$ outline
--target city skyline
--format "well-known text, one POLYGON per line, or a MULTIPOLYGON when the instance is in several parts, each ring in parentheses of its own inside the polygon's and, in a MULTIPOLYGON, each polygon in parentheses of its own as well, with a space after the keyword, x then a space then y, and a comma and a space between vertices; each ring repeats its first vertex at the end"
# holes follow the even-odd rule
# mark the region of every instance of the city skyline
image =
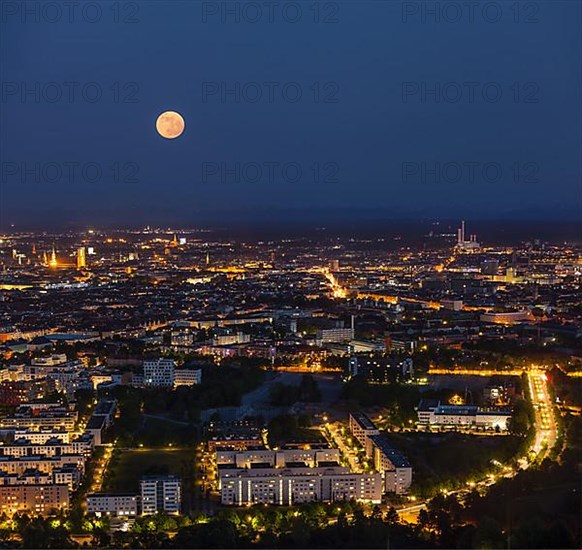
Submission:
POLYGON ((582 0, 282 0, 0 0, 0 548, 24 548, 429 549, 582 548, 582 0))

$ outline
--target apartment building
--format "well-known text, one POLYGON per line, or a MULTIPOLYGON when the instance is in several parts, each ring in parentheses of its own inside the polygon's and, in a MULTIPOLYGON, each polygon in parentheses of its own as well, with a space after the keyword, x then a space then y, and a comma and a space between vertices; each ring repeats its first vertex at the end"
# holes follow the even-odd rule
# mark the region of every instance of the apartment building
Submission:
POLYGON ((189 386, 202 383, 202 369, 176 369, 174 372, 174 387, 183 386, 189 386))
POLYGON ((458 427, 506 431, 508 428, 508 422, 511 417, 511 413, 510 409, 502 407, 481 407, 473 405, 455 405, 441 404, 440 402, 432 400, 421 400, 417 408, 418 423, 422 425, 431 425, 441 427, 449 427, 453 428, 458 427))
POLYGON ((161 512, 166 512, 170 514, 176 514, 180 512, 181 508, 181 480, 174 476, 145 476, 140 481, 140 486, 142 509, 142 514, 146 515, 161 512))
POLYGON ((310 467, 316 467, 321 463, 340 463, 340 454, 338 449, 328 448, 321 444, 321 448, 303 449, 293 449, 271 450, 263 447, 259 447, 243 450, 216 450, 216 461, 219 466, 231 465, 237 468, 251 468, 257 464, 268 465, 272 467, 282 468, 289 463, 303 463, 310 467))
POLYGON ((83 475, 86 458, 85 456, 76 454, 77 455, 60 455, 51 457, 43 456, 12 457, 10 456, 0 456, 0 470, 8 474, 16 474, 20 475, 29 470, 37 470, 41 472, 52 474, 53 470, 60 469, 72 465, 76 467, 79 472, 79 479, 83 475))
POLYGON ((382 494, 382 479, 380 473, 351 473, 348 467, 333 466, 316 468, 304 467, 235 469, 228 468, 219 470, 219 482, 222 505, 239 505, 258 504, 291 505, 313 501, 328 502, 351 500, 380 503, 382 494))
POLYGON ((408 492, 412 483, 412 468, 407 458, 392 446, 386 435, 379 434, 372 437, 374 465, 375 469, 382 473, 384 481, 384 490, 389 493, 404 494, 408 492))
POLYGON ((138 505, 139 497, 135 494, 120 494, 92 493, 87 496, 87 511, 94 514, 99 517, 103 516, 128 517, 134 517, 138 515, 138 505))
POLYGON ((45 515, 52 513, 58 510, 68 510, 69 506, 69 487, 64 484, 59 485, 55 484, 26 484, 21 482, 18 484, 10 484, 4 485, 0 484, 0 510, 9 516, 15 513, 23 513, 45 515))
POLYGON ((93 450, 94 446, 92 437, 87 434, 69 443, 64 443, 57 439, 50 439, 41 444, 36 444, 24 439, 19 439, 11 444, 0 444, 0 456, 24 457, 35 456, 46 456, 50 457, 68 454, 80 454, 89 457, 93 450))
POLYGON ((351 413, 349 417, 349 428, 351 433, 358 441, 366 451, 366 456, 372 456, 372 448, 371 437, 380 433, 378 429, 372 421, 367 415, 360 413, 351 413))
POLYGON ((403 494, 408 491, 412 483, 413 470, 408 460, 397 450, 391 445, 386 435, 381 433, 368 416, 360 413, 352 413, 349 419, 349 425, 351 433, 361 444, 365 448, 367 456, 373 458, 375 469, 381 473, 384 484, 384 492, 403 494))
POLYGON ((160 358, 156 360, 145 360, 143 366, 143 382, 145 386, 167 387, 170 388, 174 386, 175 367, 175 363, 172 359, 164 358, 160 358))

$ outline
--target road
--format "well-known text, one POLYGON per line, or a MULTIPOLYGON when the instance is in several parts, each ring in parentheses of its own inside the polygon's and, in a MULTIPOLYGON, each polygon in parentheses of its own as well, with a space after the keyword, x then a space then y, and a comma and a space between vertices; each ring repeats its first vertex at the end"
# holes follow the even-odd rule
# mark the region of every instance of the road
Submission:
POLYGON ((97 492, 101 491, 103 483, 103 477, 105 472, 107 471, 113 450, 113 444, 107 444, 104 448, 104 452, 102 458, 96 460, 93 478, 91 482, 90 487, 88 492, 97 492))
MULTIPOLYGON (((348 462, 350 467, 353 472, 361 472, 362 468, 354 451, 348 447, 342 436, 340 429, 340 424, 332 423, 326 423, 326 427, 331 435, 332 442, 332 446, 337 446, 344 457, 348 462)), ((352 437, 348 435, 348 440, 352 437)))
POLYGON ((529 371, 527 375, 532 403, 534 408, 536 432, 532 450, 538 460, 542 460, 555 445, 557 437, 557 430, 555 413, 549 389, 548 380, 546 373, 536 368, 529 371))
MULTIPOLYGON (((556 443, 557 435, 557 427, 554 409, 549 388, 548 377, 542 368, 535 366, 526 371, 531 400, 535 413, 535 436, 531 451, 535 456, 535 461, 543 460, 556 443)), ((492 474, 477 482, 468 484, 469 487, 447 493, 457 495, 461 502, 473 489, 486 489, 501 479, 515 476, 518 470, 501 464, 497 463, 499 470, 497 474, 492 474)), ((426 501, 401 508, 397 511, 402 519, 408 521, 416 521, 419 511, 426 508, 426 501)), ((519 461, 520 468, 527 469, 533 462, 532 457, 522 457, 519 461)), ((447 371, 445 374, 472 375, 480 371, 447 371)))

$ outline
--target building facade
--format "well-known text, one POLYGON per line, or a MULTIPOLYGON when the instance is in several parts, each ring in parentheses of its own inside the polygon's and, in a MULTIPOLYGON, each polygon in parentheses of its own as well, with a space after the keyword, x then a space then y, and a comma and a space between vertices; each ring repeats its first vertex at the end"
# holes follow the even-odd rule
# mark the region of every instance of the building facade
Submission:
POLYGON ((454 428, 457 427, 504 431, 508 430, 508 422, 511 417, 511 410, 501 407, 480 407, 473 405, 447 405, 432 401, 422 400, 417 407, 418 424, 423 425, 454 428))
POLYGON ((183 386, 189 386, 199 384, 202 382, 202 369, 178 369, 174 371, 174 387, 183 386))
POLYGON ((239 506, 253 504, 291 505, 309 502, 328 502, 352 500, 380 503, 382 494, 382 479, 380 473, 351 473, 348 468, 337 466, 333 467, 307 468, 283 468, 229 469, 219 473, 221 500, 222 505, 235 505, 239 506))
POLYGON ((181 480, 174 476, 146 476, 140 480, 142 514, 146 515, 161 512, 165 512, 171 514, 178 514, 181 509, 181 480))
POLYGON ((8 515, 25 512, 30 514, 47 515, 59 510, 68 510, 69 506, 69 489, 67 485, 45 484, 11 484, 9 485, 0 485, 0 510, 8 515))
POLYGON ((380 433, 378 429, 372 421, 367 415, 360 413, 351 413, 349 417, 349 427, 350 431, 366 451, 366 456, 371 456, 372 452, 372 448, 371 437, 380 433))
POLYGON ((175 367, 175 363, 172 359, 162 358, 155 360, 150 360, 144 361, 143 368, 143 382, 145 386, 167 387, 172 388, 174 385, 175 367))
POLYGON ((134 494, 116 494, 94 493, 87 496, 87 512, 96 514, 99 517, 103 515, 119 517, 134 517, 138 515, 138 496, 134 494))

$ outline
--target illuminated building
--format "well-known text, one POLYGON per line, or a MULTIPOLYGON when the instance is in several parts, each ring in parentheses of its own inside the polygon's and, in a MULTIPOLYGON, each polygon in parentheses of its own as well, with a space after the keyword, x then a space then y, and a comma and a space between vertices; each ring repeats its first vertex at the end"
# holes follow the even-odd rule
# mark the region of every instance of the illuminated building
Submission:
POLYGON ((2 485, 0 477, 0 510, 8 515, 25 512, 34 514, 47 515, 58 510, 68 510, 69 506, 69 489, 67 485, 47 484, 34 484, 2 485))
POLYGON ((249 469, 253 468, 253 465, 267 465, 271 467, 281 468, 292 463, 301 463, 313 468, 317 467, 321 463, 339 463, 340 459, 340 454, 338 449, 321 446, 313 445, 314 448, 304 449, 293 449, 271 450, 263 447, 259 448, 244 450, 222 449, 216 451, 216 462, 219 467, 227 465, 238 468, 249 469))
POLYGON ((322 329, 318 330, 317 335, 317 340, 320 344, 329 343, 334 343, 352 340, 354 337, 354 328, 353 327, 349 328, 338 328, 322 329))
POLYGON ((219 472, 221 499, 223 505, 242 505, 262 503, 286 506, 315 501, 322 502, 347 501, 351 500, 380 503, 382 495, 382 479, 380 473, 351 473, 347 467, 330 466, 313 468, 305 467, 238 469, 227 469, 219 472))
POLYGON ((153 514, 161 512, 165 512, 171 514, 176 514, 180 512, 181 506, 181 480, 173 476, 147 476, 140 479, 142 511, 143 515, 153 514))
POLYGON ((53 247, 52 249, 50 258, 49 263, 49 267, 54 268, 56 268, 58 264, 57 259, 55 248, 53 247))
POLYGON ((14 415, 3 417, 0 421, 0 428, 12 428, 38 430, 58 430, 73 431, 77 417, 76 412, 59 410, 55 408, 40 411, 36 414, 24 412, 18 412, 14 415))
POLYGON ((465 222, 461 221, 461 227, 457 231, 457 241, 456 246, 459 250, 464 251, 472 251, 479 250, 481 247, 477 240, 477 235, 473 234, 469 235, 469 239, 467 241, 465 235, 465 222))
POLYGON ((371 456, 372 450, 371 436, 380 434, 379 430, 367 415, 360 413, 351 413, 349 417, 349 429, 352 434, 366 450, 367 456, 371 456))
POLYGON ((492 312, 482 313, 480 316, 480 321, 489 323, 502 324, 510 324, 521 323, 525 321, 530 321, 533 317, 529 311, 516 311, 514 312, 492 312))
POLYGON ((42 443, 31 443, 30 441, 22 439, 15 440, 13 444, 6 444, 0 445, 0 456, 22 457, 33 456, 43 456, 50 457, 68 454, 81 454, 89 457, 93 450, 94 446, 92 437, 85 435, 69 443, 65 443, 56 439, 50 439, 42 443))
POLYGON ((511 413, 509 409, 498 407, 480 407, 472 405, 444 405, 437 401, 431 400, 421 400, 417 407, 418 423, 422 425, 428 425, 455 428, 455 427, 476 428, 491 430, 500 430, 504 431, 508 429, 508 422, 511 417, 511 413))
POLYGON ((116 494, 95 493, 87 495, 87 512, 94 513, 97 517, 101 517, 102 515, 124 517, 135 517, 138 513, 138 496, 134 494, 116 494))
POLYGON ((79 247, 77 250, 77 267, 78 269, 82 269, 86 267, 86 252, 84 247, 79 247))
POLYGON ((174 387, 175 362, 172 359, 160 358, 156 360, 150 360, 144 361, 143 367, 144 385, 149 386, 174 387))
POLYGON ((408 492, 412 483, 412 467, 408 459, 392 446, 389 440, 385 434, 379 434, 371 437, 373 448, 374 467, 382 473, 384 479, 385 491, 398 494, 404 494, 408 492))
POLYGON ((168 387, 187 386, 201 383, 202 373, 201 369, 176 369, 174 361, 170 359, 158 358, 160 359, 144 361, 143 372, 143 386, 168 387))
POLYGON ((60 455, 51 457, 41 456, 28 456, 22 457, 0 456, 0 470, 10 474, 16 474, 21 475, 28 470, 37 470, 41 472, 52 474, 54 470, 63 468, 67 465, 75 465, 80 472, 83 472, 86 459, 85 455, 76 454, 74 455, 60 455))
POLYGON ((174 373, 174 387, 183 386, 189 386, 201 383, 202 373, 202 369, 176 369, 174 373))
POLYGON ((397 450, 393 447, 387 437, 376 426, 368 416, 360 413, 351 413, 349 419, 349 427, 352 434, 366 450, 366 456, 373 458, 375 469, 379 471, 383 479, 385 491, 404 495, 409 489, 412 482, 412 468, 408 460, 397 450))

